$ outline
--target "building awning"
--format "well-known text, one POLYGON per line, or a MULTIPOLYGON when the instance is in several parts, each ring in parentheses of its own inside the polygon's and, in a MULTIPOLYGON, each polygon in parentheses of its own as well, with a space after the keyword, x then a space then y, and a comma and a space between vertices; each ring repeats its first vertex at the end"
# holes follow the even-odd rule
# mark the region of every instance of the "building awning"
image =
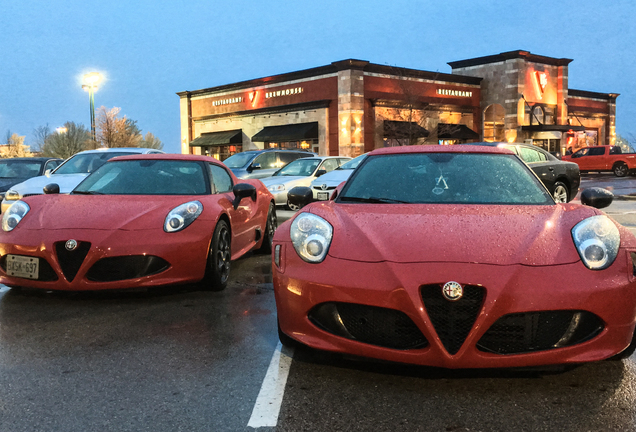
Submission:
POLYGON ((242 144, 242 129, 237 129, 239 130, 224 131, 208 133, 203 133, 202 135, 190 142, 190 146, 204 147, 211 146, 217 146, 235 144, 242 144))
POLYGON ((429 136, 429 131, 418 124, 414 122, 398 121, 384 120, 383 124, 384 132, 384 138, 393 139, 402 139, 425 138, 429 136))
POLYGON ((318 122, 311 122, 274 126, 267 126, 251 138, 253 142, 278 142, 299 141, 311 139, 318 139, 318 122))
POLYGON ((465 125, 461 124, 453 124, 439 123, 437 127, 437 135, 438 139, 447 140, 476 140, 480 139, 480 135, 476 132, 469 128, 465 125))
POLYGON ((537 132, 551 131, 568 132, 569 130, 576 131, 585 131, 586 128, 584 126, 564 125, 545 125, 542 124, 538 125, 521 126, 522 131, 537 132))

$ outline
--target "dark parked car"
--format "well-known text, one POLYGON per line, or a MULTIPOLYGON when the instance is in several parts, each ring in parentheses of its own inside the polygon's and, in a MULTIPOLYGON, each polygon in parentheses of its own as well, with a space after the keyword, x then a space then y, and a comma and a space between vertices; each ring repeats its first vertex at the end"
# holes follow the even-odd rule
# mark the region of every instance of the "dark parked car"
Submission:
POLYGON ((30 178, 42 175, 48 170, 52 170, 62 163, 64 159, 43 157, 25 157, 19 158, 0 159, 0 201, 3 199, 6 192, 11 186, 22 182, 30 178))
POLYGON ((263 178, 272 176, 277 171, 291 162, 299 158, 317 156, 319 156, 312 152, 301 150, 265 149, 240 152, 222 161, 239 179, 250 178, 263 178))
POLYGON ((541 148, 531 145, 515 143, 487 143, 471 143, 471 145, 480 145, 493 146, 510 149, 522 159, 530 167, 543 183, 552 195, 556 202, 569 202, 576 196, 580 183, 580 173, 578 165, 572 162, 563 161, 541 148))

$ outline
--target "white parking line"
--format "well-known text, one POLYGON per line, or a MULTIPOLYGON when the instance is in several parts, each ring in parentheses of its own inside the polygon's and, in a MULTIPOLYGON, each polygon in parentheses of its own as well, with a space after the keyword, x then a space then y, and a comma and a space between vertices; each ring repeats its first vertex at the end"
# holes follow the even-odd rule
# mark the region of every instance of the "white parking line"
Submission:
POLYGON ((279 342, 272 358, 254 406, 253 411, 247 426, 252 428, 267 427, 276 427, 287 380, 293 356, 293 349, 285 347, 279 342))
POLYGON ((0 293, 2 293, 6 292, 10 290, 10 288, 4 285, 0 285, 0 293))

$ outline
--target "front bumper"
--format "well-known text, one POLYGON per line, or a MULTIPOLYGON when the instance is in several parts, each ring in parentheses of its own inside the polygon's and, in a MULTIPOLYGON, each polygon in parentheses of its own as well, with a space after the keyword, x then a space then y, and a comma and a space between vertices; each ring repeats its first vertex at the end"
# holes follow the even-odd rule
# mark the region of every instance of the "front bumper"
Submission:
MULTIPOLYGON (((321 264, 308 264, 300 259, 289 242, 277 243, 280 247, 281 268, 273 264, 273 278, 279 322, 282 332, 304 344, 313 348, 391 361, 449 368, 519 367, 596 361, 608 358, 624 350, 632 340, 636 314, 636 292, 631 259, 625 250, 621 250, 616 262, 606 271, 590 271, 580 262, 548 267, 534 267, 518 265, 502 266, 459 263, 363 263, 328 257, 321 264), (487 352, 478 347, 482 338, 499 319, 510 314, 521 314, 548 311, 582 312, 597 319, 602 324, 598 331, 582 342, 567 346, 521 353, 506 354, 487 352), (312 314, 326 304, 344 304, 370 306, 371 315, 378 308, 402 312, 427 340, 425 346, 395 349, 373 343, 364 343, 337 333, 317 324, 312 314), (459 343, 457 351, 451 354, 438 335, 446 332, 447 328, 436 327, 423 298, 423 285, 440 285, 450 281, 481 288, 484 294, 473 323, 468 325, 467 336, 459 343)), ((395 325, 401 318, 392 317, 387 325, 395 325)), ((447 326, 455 325, 450 316, 447 326)), ((366 318, 355 324, 364 326, 366 318)))
MULTIPOLYGON (((42 289, 71 291, 117 289, 138 287, 142 288, 174 284, 195 282, 203 278, 209 247, 210 238, 205 238, 196 230, 186 230, 176 233, 166 233, 162 230, 138 230, 133 233, 123 230, 105 230, 83 229, 79 230, 23 230, 3 233, 0 249, 0 283, 10 286, 23 286, 42 289), (122 279, 115 276, 110 277, 107 273, 110 265, 113 273, 123 274, 117 267, 124 259, 102 260, 106 258, 127 257, 140 257, 149 256, 158 257, 164 264, 159 271, 151 266, 144 276, 122 279), (38 280, 6 275, 4 263, 7 254, 40 258, 41 274, 38 280), (55 250, 72 238, 82 245, 91 244, 84 259, 72 257, 74 252, 61 254, 55 250), (68 269, 74 266, 79 267, 71 273, 68 269), (45 267, 48 272, 41 273, 45 267), (95 275, 100 279, 96 282, 95 275)), ((130 261, 137 264, 140 259, 130 261)))

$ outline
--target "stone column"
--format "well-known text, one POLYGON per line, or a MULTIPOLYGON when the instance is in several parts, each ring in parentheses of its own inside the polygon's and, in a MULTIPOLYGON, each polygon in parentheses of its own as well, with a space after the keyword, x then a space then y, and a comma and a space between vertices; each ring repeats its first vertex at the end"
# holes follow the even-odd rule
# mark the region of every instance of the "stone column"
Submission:
POLYGON ((340 61, 332 64, 338 68, 338 123, 339 131, 338 135, 339 155, 353 157, 364 153, 364 75, 363 68, 369 63, 365 61, 351 60, 340 61))

